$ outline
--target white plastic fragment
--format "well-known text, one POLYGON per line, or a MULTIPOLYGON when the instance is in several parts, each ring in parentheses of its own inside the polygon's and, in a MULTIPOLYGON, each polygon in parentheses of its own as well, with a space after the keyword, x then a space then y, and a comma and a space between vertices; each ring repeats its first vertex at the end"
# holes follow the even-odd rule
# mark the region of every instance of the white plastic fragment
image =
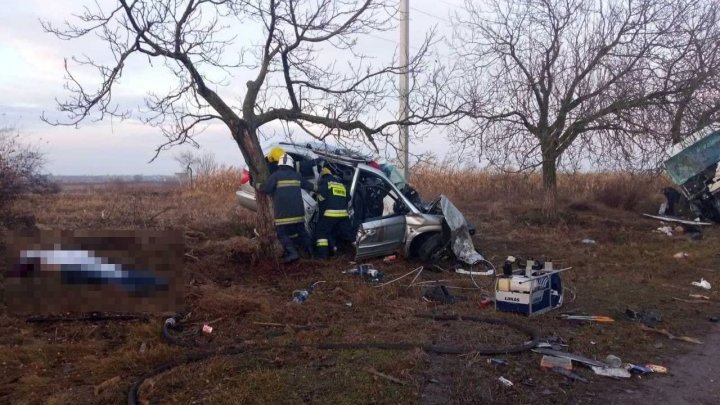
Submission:
POLYGON ((514 385, 512 381, 509 380, 502 376, 498 378, 498 381, 502 383, 504 385, 508 387, 510 387, 514 385))
POLYGON ((619 378, 630 378, 631 374, 626 370, 624 368, 602 367, 591 366, 591 368, 596 375, 608 377, 619 378))
POLYGON ((711 288, 711 284, 702 278, 701 279, 699 282, 693 282, 691 283, 694 287, 695 286, 708 290, 712 289, 711 288))

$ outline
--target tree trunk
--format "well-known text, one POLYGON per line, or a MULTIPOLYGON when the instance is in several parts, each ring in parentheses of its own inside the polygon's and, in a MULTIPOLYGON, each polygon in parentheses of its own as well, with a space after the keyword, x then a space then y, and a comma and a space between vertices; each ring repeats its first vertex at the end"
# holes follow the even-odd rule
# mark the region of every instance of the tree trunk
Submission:
MULTIPOLYGON (((244 156, 249 169, 253 177, 255 184, 260 184, 266 181, 268 174, 268 170, 264 155, 260 146, 256 131, 251 126, 242 126, 234 136, 234 137, 244 156)), ((274 219, 269 196, 256 189, 256 204, 257 208, 256 227, 260 244, 260 255, 272 258, 276 256, 275 234, 274 219)))
POLYGON ((260 253, 263 257, 272 258, 276 257, 275 231, 273 211, 271 207, 271 201, 268 195, 257 190, 256 191, 256 203, 257 209, 256 228, 260 244, 260 253))
POLYGON ((557 158, 552 154, 544 150, 542 153, 543 157, 542 168, 544 193, 543 200, 543 212, 547 218, 555 218, 557 215, 557 158))

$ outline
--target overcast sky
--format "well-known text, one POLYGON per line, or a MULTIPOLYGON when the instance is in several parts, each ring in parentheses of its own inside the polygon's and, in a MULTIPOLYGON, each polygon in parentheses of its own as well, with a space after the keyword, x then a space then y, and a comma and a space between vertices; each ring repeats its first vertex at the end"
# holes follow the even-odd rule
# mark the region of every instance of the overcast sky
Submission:
MULTIPOLYGON (((43 32, 39 23, 40 19, 60 23, 71 13, 79 12, 84 1, 68 0, 4 0, 0 11, 0 124, 16 126, 27 141, 40 146, 48 158, 47 171, 56 174, 70 175, 93 174, 170 174, 178 170, 172 157, 183 147, 164 152, 154 163, 148 163, 154 154, 154 149, 165 140, 158 130, 133 120, 123 122, 107 120, 98 122, 85 121, 79 129, 72 127, 56 127, 43 123, 39 118, 42 113, 55 114, 55 98, 65 99, 63 63, 64 58, 85 53, 93 57, 108 56, 101 40, 63 41, 43 32)), ((411 0, 411 49, 420 44, 427 30, 436 25, 442 35, 449 35, 449 15, 458 10, 464 0, 411 0)), ((145 61, 135 61, 126 71, 121 85, 114 94, 126 106, 139 107, 147 89, 160 89, 172 82, 163 69, 150 67, 145 61)), ((220 162, 237 166, 244 165, 239 150, 223 125, 215 125, 196 138, 202 150, 214 153, 220 162)), ((399 34, 395 32, 385 32, 364 39, 363 45, 381 57, 393 56, 399 34)), ((441 136, 434 136, 421 143, 412 145, 412 152, 431 150, 442 155, 449 149, 441 136)), ((226 95, 232 97, 231 89, 223 89, 226 95)), ((102 4, 112 0, 97 0, 102 4)))

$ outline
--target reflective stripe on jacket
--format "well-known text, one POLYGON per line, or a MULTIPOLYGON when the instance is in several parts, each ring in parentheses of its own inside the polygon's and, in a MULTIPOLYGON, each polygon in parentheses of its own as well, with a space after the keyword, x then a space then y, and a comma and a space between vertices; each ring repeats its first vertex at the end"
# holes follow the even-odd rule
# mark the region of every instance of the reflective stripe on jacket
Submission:
POLYGON ((349 216, 347 209, 349 198, 349 194, 344 184, 342 184, 338 178, 330 174, 325 174, 319 181, 317 190, 320 212, 321 216, 333 218, 345 218, 349 216))
POLYGON ((261 191, 268 194, 272 194, 273 198, 274 216, 276 225, 284 225, 297 223, 301 223, 305 221, 305 211, 301 189, 313 190, 313 185, 305 180, 295 171, 291 168, 286 166, 279 166, 278 170, 273 173, 261 187, 261 191))

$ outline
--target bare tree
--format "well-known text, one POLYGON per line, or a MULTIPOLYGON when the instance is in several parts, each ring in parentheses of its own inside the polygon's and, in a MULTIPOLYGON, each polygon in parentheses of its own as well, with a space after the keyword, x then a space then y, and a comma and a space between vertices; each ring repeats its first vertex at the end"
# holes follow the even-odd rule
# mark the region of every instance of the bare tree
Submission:
POLYGON ((675 54, 681 54, 681 57, 666 57, 665 70, 674 69, 677 73, 675 77, 671 76, 675 81, 685 81, 681 91, 667 98, 667 103, 659 105, 648 112, 646 121, 650 130, 658 134, 660 139, 666 139, 668 143, 675 144, 697 132, 710 127, 717 127, 720 122, 720 13, 714 1, 692 1, 684 11, 676 26, 675 40, 684 45, 673 50, 675 54))
MULTIPOLYGON (((273 120, 295 126, 321 139, 331 136, 361 139, 377 147, 376 139, 393 136, 400 124, 437 123, 453 119, 446 74, 439 70, 431 71, 426 58, 432 38, 427 38, 407 67, 378 61, 357 51, 357 40, 364 35, 393 28, 393 18, 396 13, 395 1, 386 0, 116 0, 86 8, 74 20, 59 27, 44 21, 44 29, 64 40, 97 35, 109 46, 115 63, 107 65, 85 56, 72 58, 75 65, 96 70, 102 80, 95 86, 89 86, 74 75, 66 61, 69 99, 59 103, 59 110, 68 116, 62 124, 76 125, 91 115, 127 118, 130 114, 113 100, 113 91, 131 58, 150 63, 155 59, 178 78, 177 88, 165 94, 150 94, 146 101, 147 113, 140 117, 148 123, 162 128, 169 141, 158 149, 193 140, 193 136, 211 121, 218 120, 226 125, 254 176, 260 183, 267 177, 267 169, 258 139, 258 131, 273 120), (386 111, 388 102, 396 97, 394 84, 397 76, 406 67, 412 74, 411 115, 402 121, 386 111), (244 87, 222 95, 221 90, 236 76, 250 76, 244 87), (256 27, 264 33, 260 44, 253 44, 252 36, 232 27, 256 27), (240 93, 242 98, 236 104, 234 95, 240 93)), ((258 192, 258 230, 263 241, 269 241, 273 236, 272 218, 268 196, 258 192)), ((271 243, 263 243, 264 250, 271 251, 271 243)))
POLYGON ((642 159, 657 151, 662 140, 649 130, 646 120, 650 111, 657 111, 674 98, 685 97, 696 102, 700 93, 689 92, 690 84, 701 75, 685 69, 692 36, 682 34, 681 24, 693 9, 691 1, 657 0, 493 0, 490 8, 466 0, 467 13, 456 17, 455 45, 468 77, 475 77, 459 90, 459 94, 475 106, 471 120, 464 122, 453 131, 453 140, 465 146, 475 146, 493 165, 523 169, 541 167, 545 189, 544 210, 552 216, 556 211, 556 185, 557 167, 563 157, 608 159, 614 154, 632 159, 642 159))
POLYGON ((0 229, 4 227, 13 227, 18 221, 28 226, 32 221, 28 218, 18 218, 13 209, 13 203, 24 195, 31 193, 58 192, 58 186, 49 180, 42 172, 44 161, 44 155, 37 149, 29 145, 20 142, 17 130, 8 126, 0 126, 0 229))

